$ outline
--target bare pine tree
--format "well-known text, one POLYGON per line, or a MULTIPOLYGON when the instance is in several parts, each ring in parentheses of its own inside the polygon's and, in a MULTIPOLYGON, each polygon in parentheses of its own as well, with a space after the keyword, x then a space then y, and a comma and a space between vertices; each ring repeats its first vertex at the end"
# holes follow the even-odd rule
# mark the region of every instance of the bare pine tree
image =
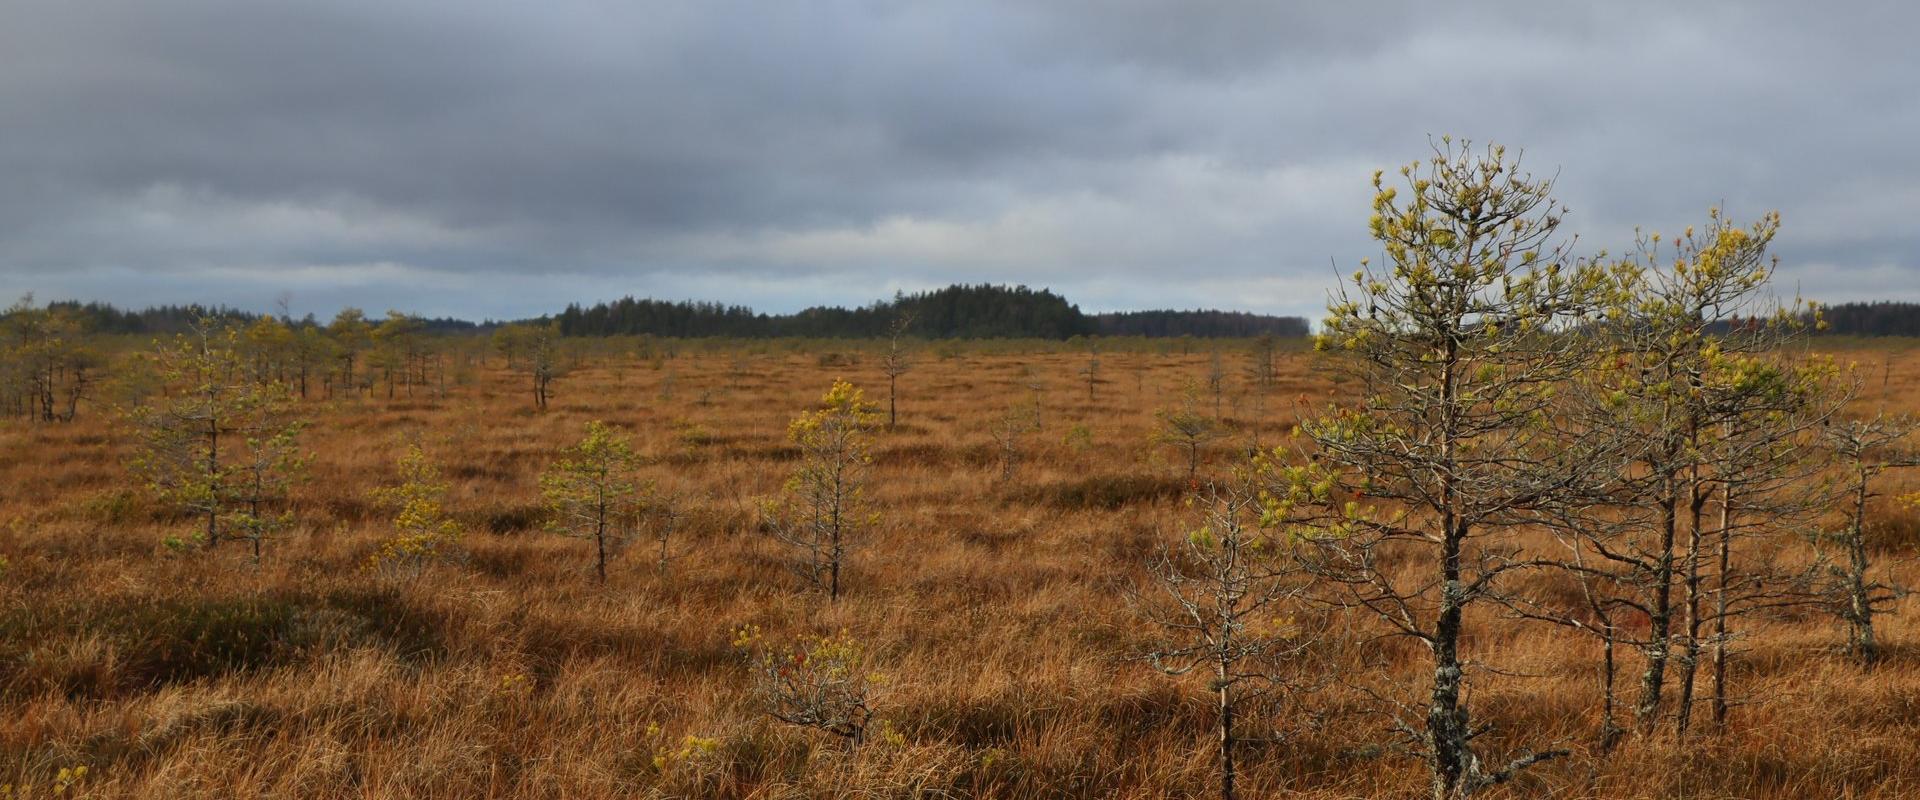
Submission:
POLYGON ((761 711, 781 722, 820 731, 842 738, 849 747, 857 747, 864 741, 874 716, 873 698, 880 683, 879 676, 868 670, 865 648, 844 631, 837 635, 804 637, 786 646, 764 647, 758 626, 747 626, 736 631, 733 645, 746 654, 752 679, 751 698, 761 711))
POLYGON ((688 497, 684 492, 666 490, 654 484, 643 491, 642 515, 650 527, 655 553, 656 573, 663 577, 667 575, 672 562, 685 555, 687 547, 682 535, 688 516, 688 497))
POLYGON ((1341 591, 1336 599, 1424 646, 1432 664, 1421 721, 1400 716, 1397 725, 1428 763, 1434 800, 1452 800, 1476 794, 1566 751, 1521 749, 1489 765, 1478 741, 1489 728, 1474 721, 1467 700, 1472 666, 1487 660, 1466 655, 1471 607, 1500 600, 1506 574, 1539 566, 1518 549, 1519 511, 1580 481, 1595 464, 1571 458, 1549 423, 1558 386, 1585 363, 1584 338, 1563 333, 1583 322, 1607 282, 1602 270, 1570 264, 1565 245, 1554 239, 1564 212, 1551 197, 1551 183, 1528 175, 1497 145, 1480 150, 1442 139, 1431 160, 1401 169, 1402 186, 1392 186, 1377 172, 1372 233, 1387 251, 1384 267, 1364 266, 1336 296, 1317 346, 1343 354, 1331 363, 1357 392, 1357 401, 1302 422, 1309 462, 1277 468, 1272 512, 1330 529, 1316 571, 1341 591))
POLYGON ((1284 701, 1312 682, 1286 667, 1303 656, 1313 638, 1294 616, 1302 608, 1311 577, 1291 551, 1302 544, 1290 540, 1287 533, 1260 529, 1263 510, 1258 487, 1243 479, 1224 485, 1208 485, 1194 499, 1202 526, 1183 535, 1177 546, 1163 548, 1148 565, 1156 589, 1136 589, 1129 594, 1140 614, 1164 634, 1143 657, 1152 667, 1171 675, 1204 674, 1213 697, 1221 799, 1235 799, 1238 772, 1235 752, 1242 739, 1236 725, 1247 706, 1272 700, 1284 701))
POLYGON ((1000 459, 1000 481, 1011 481, 1021 460, 1021 444, 1027 434, 1040 430, 1037 406, 1030 403, 1009 405, 996 421, 990 432, 1000 459))
POLYGON ((1197 480, 1198 471, 1207 447, 1224 436, 1225 432, 1217 418, 1207 416, 1196 408, 1195 393, 1189 387, 1181 407, 1161 410, 1157 415, 1159 426, 1154 435, 1154 442, 1174 448, 1182 453, 1186 468, 1185 478, 1190 485, 1197 480))
POLYGON ((1870 418, 1851 420, 1830 426, 1825 432, 1826 441, 1842 470, 1846 502, 1844 526, 1822 537, 1840 547, 1844 561, 1832 567, 1832 606, 1848 628, 1848 651, 1863 664, 1871 668, 1880 656, 1873 621, 1906 591, 1876 576, 1867 535, 1866 518, 1870 501, 1881 495, 1872 488, 1876 478, 1886 471, 1899 468, 1920 467, 1920 451, 1913 448, 1912 437, 1920 424, 1911 418, 1890 416, 1882 412, 1870 418))
POLYGON ((903 313, 895 318, 889 326, 888 332, 889 336, 888 349, 882 360, 882 370, 888 379, 888 429, 897 425, 897 381, 913 367, 911 353, 904 347, 903 338, 914 320, 912 315, 903 313))

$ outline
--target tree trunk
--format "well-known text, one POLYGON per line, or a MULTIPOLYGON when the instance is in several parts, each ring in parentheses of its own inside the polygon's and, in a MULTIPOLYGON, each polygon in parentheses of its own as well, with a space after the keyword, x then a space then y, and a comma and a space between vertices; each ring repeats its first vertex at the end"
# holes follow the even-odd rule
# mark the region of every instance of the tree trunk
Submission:
POLYGON ((1713 662, 1712 711, 1716 731, 1724 734, 1728 705, 1726 690, 1729 642, 1728 591, 1731 569, 1730 557, 1733 515, 1730 487, 1723 484, 1720 528, 1718 541, 1717 588, 1715 604, 1715 641, 1712 658, 1713 662))
POLYGON ((1227 676, 1227 664, 1223 661, 1216 663, 1217 704, 1218 718, 1217 734, 1221 773, 1221 800, 1234 800, 1236 793, 1236 768, 1234 752, 1234 720, 1235 710, 1227 676))
POLYGON ((1441 557, 1441 598, 1431 644, 1434 660, 1434 668, 1427 722, 1433 783, 1432 794, 1434 800, 1455 800, 1467 768, 1470 744, 1467 716, 1461 704, 1462 667, 1458 650, 1463 620, 1460 580, 1461 546, 1465 530, 1454 522, 1450 512, 1446 515, 1441 557))
POLYGON ((1684 736, 1689 729, 1696 682, 1702 624, 1701 614, 1702 598, 1701 559, 1704 543, 1702 527, 1703 511, 1708 495, 1696 480, 1689 492, 1689 507, 1690 521, 1685 572, 1685 638, 1680 666, 1682 670, 1675 722, 1677 733, 1684 736))
POLYGON ((219 431, 217 421, 209 421, 209 449, 206 465, 209 490, 207 518, 206 522, 207 548, 212 550, 218 543, 217 521, 219 503, 218 470, 218 453, 219 431))
POLYGON ((602 524, 602 530, 596 533, 596 570, 598 582, 604 584, 606 580, 606 556, 604 526, 602 524))
POLYGON ((1640 697, 1636 710, 1636 724, 1642 732, 1650 731, 1658 719, 1663 697, 1666 667, 1669 659, 1672 616, 1672 584, 1674 568, 1673 548, 1678 520, 1675 506, 1678 501, 1677 490, 1663 493, 1660 501, 1662 505, 1661 550, 1651 580, 1655 582, 1649 618, 1649 641, 1646 647, 1646 664, 1642 675, 1640 697))
POLYGON ((1863 470, 1857 480, 1848 546, 1850 563, 1849 592, 1850 649, 1868 668, 1872 667, 1877 659, 1877 647, 1873 625, 1873 613, 1871 591, 1868 579, 1869 562, 1864 540, 1864 519, 1869 479, 1863 470))
POLYGON ((1611 620, 1602 623, 1603 647, 1602 680, 1602 717, 1600 743, 1600 752, 1605 753, 1611 752, 1618 740, 1622 731, 1615 722, 1615 706, 1616 702, 1615 681, 1617 673, 1616 663, 1617 635, 1611 620))

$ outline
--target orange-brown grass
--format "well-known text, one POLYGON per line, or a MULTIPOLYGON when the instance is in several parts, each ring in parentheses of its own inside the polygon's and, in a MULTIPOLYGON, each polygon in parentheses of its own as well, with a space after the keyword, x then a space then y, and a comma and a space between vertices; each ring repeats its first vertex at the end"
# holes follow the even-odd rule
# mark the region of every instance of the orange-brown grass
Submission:
MULTIPOLYGON (((1065 353, 928 355, 902 379, 901 425, 876 435, 871 498, 884 519, 852 552, 843 600, 831 606, 781 567, 782 553, 758 531, 758 507, 794 466, 785 423, 841 376, 885 400, 877 360, 771 355, 705 353, 652 362, 601 358, 565 377, 550 412, 536 414, 520 377, 492 364, 446 395, 309 401, 313 479, 300 490, 300 528, 253 566, 240 548, 178 553, 161 542, 193 527, 154 505, 127 475, 125 439, 100 409, 71 425, 0 427, 0 554, 8 559, 0 612, 0 781, 44 793, 63 767, 89 768, 73 791, 88 797, 560 797, 699 796, 1186 797, 1211 791, 1210 711, 1199 682, 1161 676, 1128 659, 1149 637, 1122 597, 1155 546, 1186 526, 1181 457, 1152 443, 1155 409, 1178 405, 1184 384, 1205 384, 1206 355, 1105 353, 1096 400, 1086 402, 1082 356, 1065 353), (584 545, 539 531, 538 473, 595 418, 620 427, 650 460, 649 477, 690 493, 689 553, 660 576, 644 543, 621 555, 598 586, 584 545), (877 706, 890 731, 857 751, 754 714, 731 630, 747 623, 774 637, 844 629, 866 643, 886 682, 877 706), (454 487, 448 505, 467 529, 464 560, 403 580, 360 569, 387 529, 367 490, 393 480, 395 459, 409 440, 421 441, 454 487), (1036 376, 1044 382, 1042 421, 1013 480, 1002 482, 992 425, 1036 376), (712 754, 676 759, 686 735, 718 739, 712 754)), ((1838 654, 1839 629, 1823 616, 1754 621, 1735 678, 1740 705, 1727 732, 1632 739, 1608 758, 1595 751, 1597 648, 1589 638, 1487 615, 1473 620, 1472 648, 1517 676, 1481 675, 1470 696, 1477 712, 1497 726, 1486 741, 1573 748, 1495 796, 1643 798, 1891 798, 1920 796, 1920 619, 1885 619, 1886 664, 1864 673, 1838 654)), ((1247 720, 1242 786, 1247 796, 1414 797, 1425 787, 1422 765, 1395 751, 1363 688, 1417 700, 1423 658, 1411 645, 1336 635, 1372 626, 1337 620, 1319 658, 1344 680, 1305 701, 1307 712, 1258 712, 1247 720)), ((1297 402, 1331 392, 1312 355, 1288 355, 1262 427, 1270 445, 1290 426, 1297 402)), ((1920 359, 1902 351, 1886 388, 1873 381, 1861 401, 1920 410, 1920 359)), ((1243 455, 1254 407, 1243 395, 1228 405, 1242 432, 1211 447, 1204 470, 1214 476, 1243 455)), ((1890 507, 1878 523, 1910 551, 1915 523, 1890 507)))

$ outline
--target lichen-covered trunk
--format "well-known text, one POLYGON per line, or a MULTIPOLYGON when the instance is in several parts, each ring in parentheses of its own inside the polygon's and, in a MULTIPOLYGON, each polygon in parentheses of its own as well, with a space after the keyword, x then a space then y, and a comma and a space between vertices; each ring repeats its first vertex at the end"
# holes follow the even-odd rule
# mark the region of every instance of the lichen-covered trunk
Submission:
POLYGON ((1715 638, 1713 651, 1712 708, 1713 720, 1717 731, 1724 733, 1728 710, 1727 689, 1727 675, 1729 651, 1729 606, 1728 589, 1731 578, 1731 541, 1734 517, 1731 488, 1723 484, 1721 514, 1717 544, 1717 588, 1715 602, 1715 638))
POLYGON ((1645 647, 1646 663, 1641 679, 1640 697, 1636 710, 1636 722, 1642 733, 1651 730, 1660 716, 1671 644, 1673 575, 1675 564, 1673 549, 1677 535, 1677 492, 1669 491, 1661 497, 1660 551, 1649 579, 1652 584, 1652 594, 1648 612, 1649 622, 1649 638, 1645 647))
POLYGON ((1471 758, 1467 712, 1462 705, 1463 670, 1459 650, 1463 621, 1460 575, 1461 547, 1465 530, 1447 514, 1441 557, 1441 598, 1432 635, 1434 669, 1427 720, 1433 783, 1433 800, 1452 800, 1458 796, 1471 758))
POLYGON ((1700 651, 1701 634, 1704 622, 1701 615, 1703 604, 1702 558, 1704 551, 1703 511, 1708 495, 1695 480, 1689 492, 1689 530, 1684 575, 1684 639, 1682 646, 1680 685, 1676 707, 1675 726, 1678 733, 1684 736, 1690 726, 1700 651))
POLYGON ((1865 509, 1868 493, 1868 478, 1864 472, 1856 479, 1854 505, 1847 544, 1849 559, 1848 591, 1849 599, 1848 619, 1850 624, 1849 649, 1864 665, 1872 666, 1877 658, 1877 644, 1873 625, 1872 588, 1868 580, 1869 561, 1864 538, 1864 525, 1865 509))
POLYGON ((1457 343, 1449 337, 1445 347, 1440 395, 1438 522, 1440 526, 1439 585, 1440 597, 1430 641, 1433 658, 1433 677, 1429 695, 1427 729, 1433 800, 1453 800, 1464 795, 1472 758, 1468 714, 1461 701, 1464 676, 1459 647, 1463 627, 1465 595, 1461 581, 1463 548, 1468 531, 1467 523, 1462 519, 1456 479, 1458 436, 1455 414, 1457 370, 1459 366, 1457 343))

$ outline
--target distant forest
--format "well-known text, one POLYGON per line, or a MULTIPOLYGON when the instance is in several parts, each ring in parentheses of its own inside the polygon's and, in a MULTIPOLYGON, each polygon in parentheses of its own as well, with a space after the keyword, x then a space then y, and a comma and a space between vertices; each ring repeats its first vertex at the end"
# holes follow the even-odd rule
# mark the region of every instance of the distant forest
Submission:
MULTIPOLYGON (((626 298, 590 306, 570 305, 562 312, 521 322, 557 325, 563 336, 649 335, 682 338, 735 337, 869 338, 886 335, 896 319, 910 318, 909 335, 921 338, 1019 338, 1066 339, 1076 336, 1214 337, 1305 336, 1309 327, 1303 318, 1208 310, 1176 311, 1166 310, 1088 314, 1051 290, 993 285, 955 285, 928 292, 905 294, 857 308, 817 307, 786 315, 757 313, 745 306, 705 302, 626 298)), ((59 301, 47 305, 75 317, 86 330, 112 334, 160 334, 184 331, 198 318, 249 323, 263 315, 221 306, 171 305, 126 311, 104 303, 59 301)), ((447 318, 419 319, 424 330, 437 333, 485 332, 505 323, 447 318)), ((325 324, 311 315, 289 322, 297 326, 325 324)))
POLYGON ((925 338, 1029 338, 1064 339, 1079 335, 1237 337, 1264 335, 1303 336, 1309 331, 1305 319, 1220 311, 1145 311, 1089 315, 1051 290, 990 285, 954 285, 939 290, 910 294, 856 308, 814 307, 789 315, 758 314, 743 306, 628 298, 587 307, 572 305, 554 319, 564 336, 591 336, 642 334, 678 337, 871 337, 885 335, 896 319, 910 318, 909 335, 925 338))
MULTIPOLYGON (((1210 310, 1162 310, 1087 314, 1051 290, 986 285, 957 285, 933 291, 907 295, 857 308, 818 307, 787 315, 761 314, 743 306, 716 303, 625 298, 588 307, 572 304, 560 314, 525 321, 557 324, 564 336, 650 335, 685 338, 724 337, 755 338, 780 337, 861 338, 885 335, 890 324, 904 313, 912 316, 910 335, 922 338, 1033 338, 1064 339, 1076 336, 1213 337, 1306 336, 1309 327, 1305 318, 1210 310)), ((98 302, 54 301, 47 306, 74 315, 87 331, 114 334, 164 334, 186 330, 195 319, 206 318, 250 323, 262 315, 221 306, 168 305, 128 311, 98 302)), ((1920 337, 1920 303, 1883 301, 1841 303, 1822 307, 1828 335, 1920 337)), ((486 332, 504 323, 445 318, 420 318, 424 330, 437 333, 486 332)), ((294 324, 325 324, 310 315, 294 324)))
POLYGON ((1920 303, 1883 301, 1868 303, 1844 303, 1821 307, 1821 313, 1828 325, 1826 333, 1833 335, 1872 336, 1920 336, 1920 303))
MULTIPOLYGON (((221 322, 250 323, 265 315, 219 306, 204 306, 196 304, 155 306, 140 310, 122 310, 108 304, 94 302, 54 301, 47 304, 49 310, 62 312, 76 320, 84 330, 95 333, 116 334, 165 334, 185 332, 198 320, 212 320, 221 322)), ((475 332, 497 326, 450 318, 418 318, 421 329, 435 333, 458 332, 475 332)), ((303 320, 287 320, 295 326, 325 325, 309 313, 303 320)))

